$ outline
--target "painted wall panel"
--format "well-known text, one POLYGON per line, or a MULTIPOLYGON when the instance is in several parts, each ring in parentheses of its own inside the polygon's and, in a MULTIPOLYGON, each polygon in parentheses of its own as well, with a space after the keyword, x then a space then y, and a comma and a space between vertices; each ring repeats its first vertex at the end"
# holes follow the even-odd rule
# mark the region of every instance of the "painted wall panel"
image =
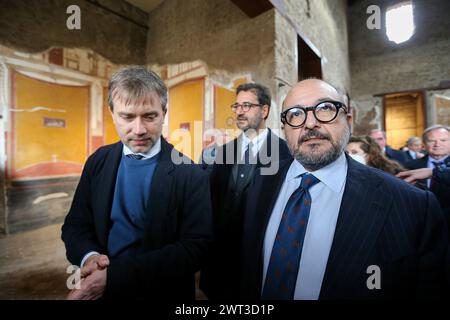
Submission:
POLYGON ((169 89, 169 136, 171 143, 175 145, 177 149, 196 162, 201 155, 203 123, 204 87, 204 79, 198 79, 181 83, 169 89), (176 129, 184 129, 190 133, 190 141, 185 140, 188 136, 181 138, 181 131, 176 129), (197 146, 195 147, 196 142, 197 146))
POLYGON ((86 159, 87 151, 89 86, 68 86, 50 83, 28 77, 16 72, 14 76, 15 111, 11 113, 13 137, 12 157, 12 178, 37 177, 81 173, 81 169, 86 159))

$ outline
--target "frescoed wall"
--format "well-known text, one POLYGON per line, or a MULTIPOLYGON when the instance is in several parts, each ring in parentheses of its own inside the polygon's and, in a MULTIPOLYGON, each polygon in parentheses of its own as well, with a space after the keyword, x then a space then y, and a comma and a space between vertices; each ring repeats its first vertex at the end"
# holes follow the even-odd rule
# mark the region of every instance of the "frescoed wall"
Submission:
POLYGON ((215 119, 215 128, 222 129, 229 133, 232 137, 236 137, 238 132, 236 130, 235 113, 233 113, 231 109, 231 105, 235 102, 236 96, 236 88, 241 84, 249 81, 245 78, 241 78, 234 81, 232 89, 230 89, 217 85, 214 87, 215 91, 214 91, 215 119))
POLYGON ((107 85, 108 78, 118 67, 102 57, 89 50, 79 49, 54 48, 38 54, 26 54, 0 45, 0 60, 1 64, 0 81, 0 90, 2 118, 1 159, 3 197, 1 215, 3 233, 14 233, 57 222, 61 222, 67 213, 84 164, 88 156, 104 143, 104 128, 103 111, 104 89, 107 85))
POLYGON ((203 132, 204 79, 188 80, 169 89, 169 130, 172 144, 181 146, 177 149, 195 161, 201 156, 201 149, 195 146, 194 139, 202 136, 203 132))
POLYGON ((14 109, 11 108, 11 122, 12 126, 10 144, 10 174, 9 178, 14 180, 22 178, 45 178, 72 174, 79 175, 87 155, 88 124, 89 86, 68 86, 50 83, 32 78, 13 71, 12 78, 13 84, 14 109))
MULTIPOLYGON (((108 79, 121 66, 115 65, 91 50, 79 49, 53 48, 45 52, 34 54, 23 53, 0 45, 0 96, 2 116, 1 123, 4 136, 0 139, 3 200, 0 215, 0 233, 14 233, 62 221, 69 209, 85 160, 102 145, 114 143, 119 140, 108 106, 108 79)), ((235 100, 235 89, 241 83, 251 81, 249 76, 234 77, 223 73, 212 74, 206 64, 200 61, 193 61, 173 65, 147 66, 159 74, 166 83, 169 91, 168 110, 163 129, 163 136, 179 150, 197 163, 203 148, 214 140, 211 135, 203 134, 215 128, 230 130, 230 136, 237 136, 233 112, 229 107, 235 100)))
POLYGON ((108 103, 108 89, 104 87, 103 94, 103 132, 104 144, 106 145, 115 143, 120 140, 115 128, 110 111, 108 103))

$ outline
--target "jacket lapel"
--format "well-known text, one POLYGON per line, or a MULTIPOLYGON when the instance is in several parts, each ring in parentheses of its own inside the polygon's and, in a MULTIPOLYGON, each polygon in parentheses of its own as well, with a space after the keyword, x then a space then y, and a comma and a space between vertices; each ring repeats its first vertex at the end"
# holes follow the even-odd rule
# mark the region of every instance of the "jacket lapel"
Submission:
MULTIPOLYGON (((272 160, 271 155, 271 142, 273 138, 272 133, 270 129, 268 129, 269 131, 267 137, 261 146, 260 150, 257 154, 257 161, 255 166, 253 166, 251 170, 247 176, 246 180, 244 184, 245 188, 250 184, 252 180, 254 175, 254 171, 261 167, 266 167, 270 165, 272 160)), ((237 172, 237 166, 234 166, 232 170, 237 172)), ((236 181, 237 177, 237 175, 233 178, 236 179, 233 181, 236 181)))
MULTIPOLYGON (((257 253, 256 265, 258 266, 258 279, 262 279, 263 263, 263 256, 264 238, 267 226, 275 204, 289 168, 293 160, 289 159, 282 162, 279 169, 279 174, 265 176, 262 180, 262 184, 260 188, 261 191, 256 202, 255 210, 251 212, 252 216, 250 220, 253 225, 252 228, 256 232, 255 239, 255 248, 261 248, 257 253)), ((261 285, 260 280, 257 285, 261 285)), ((258 288, 259 292, 262 288, 258 288)))
POLYGON ((348 167, 347 178, 334 236, 322 285, 320 299, 339 298, 338 291, 353 285, 361 285, 357 283, 350 283, 349 279, 356 276, 362 272, 366 272, 367 264, 369 257, 373 252, 376 241, 385 221, 386 215, 393 199, 391 195, 383 193, 381 186, 383 181, 381 177, 372 174, 371 170, 351 159, 347 155, 348 167))
POLYGON ((145 221, 145 229, 150 228, 150 232, 145 234, 151 234, 153 238, 158 238, 153 235, 161 233, 161 224, 164 220, 164 216, 169 212, 169 206, 171 203, 175 203, 175 199, 171 199, 169 198, 175 194, 171 193, 173 181, 173 175, 172 173, 175 168, 174 164, 171 159, 171 155, 173 148, 162 136, 161 139, 161 150, 159 159, 153 175, 150 189, 149 202, 147 203, 147 207, 145 221))
POLYGON ((111 151, 104 160, 104 167, 99 178, 98 186, 94 189, 96 193, 94 197, 96 200, 93 205, 94 209, 94 218, 96 222, 97 232, 99 236, 99 242, 105 249, 107 245, 108 234, 110 227, 110 216, 118 169, 121 160, 123 149, 123 144, 119 142, 113 145, 112 153, 111 151))

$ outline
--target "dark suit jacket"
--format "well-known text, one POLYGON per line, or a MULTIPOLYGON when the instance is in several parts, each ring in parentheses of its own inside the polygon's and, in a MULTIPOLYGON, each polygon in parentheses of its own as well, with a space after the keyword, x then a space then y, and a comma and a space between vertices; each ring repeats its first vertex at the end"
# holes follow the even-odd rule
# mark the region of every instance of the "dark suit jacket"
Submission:
MULTIPOLYGON (((239 287, 239 268, 237 268, 237 262, 239 255, 242 230, 242 221, 247 192, 253 175, 249 176, 245 189, 240 193, 233 191, 234 179, 233 164, 237 162, 240 151, 240 137, 221 147, 217 151, 216 161, 211 172, 211 192, 213 211, 214 237, 214 244, 207 262, 201 273, 200 287, 209 298, 214 300, 221 299, 232 299, 238 297, 239 287), (226 160, 231 155, 230 159, 226 160)), ((269 168, 278 169, 279 159, 286 159, 291 157, 287 144, 270 130, 267 139, 260 149, 255 170, 259 168, 269 168)), ((259 198, 255 196, 254 201, 259 198)))
POLYGON ((392 147, 386 146, 385 149, 385 154, 388 158, 396 161, 402 165, 404 166, 408 161, 408 160, 404 152, 397 150, 390 148, 392 147))
MULTIPOLYGON (((110 265, 107 269, 107 278, 106 297, 143 297, 155 299, 195 299, 194 273, 198 270, 212 238, 212 229, 209 181, 206 173, 193 164, 183 164, 176 165, 170 160, 173 147, 162 138, 160 158, 153 176, 150 192, 152 200, 147 211, 142 244, 145 253, 134 257, 122 257, 110 260, 110 265)), ((108 255, 107 242, 111 224, 110 216, 117 173, 124 145, 119 142, 112 145, 101 147, 87 160, 69 212, 62 228, 62 238, 65 244, 69 261, 74 264, 79 265, 84 255, 93 250, 108 255)), ((190 159, 184 158, 189 163, 190 159)))
POLYGON ((415 160, 411 155, 409 151, 407 150, 403 152, 404 155, 406 160, 405 164, 409 162, 410 161, 415 160))
MULTIPOLYGON (((348 174, 333 241, 326 268, 319 299, 374 299, 420 297, 436 297, 441 295, 445 281, 445 257, 449 239, 443 216, 437 201, 432 193, 423 191, 379 170, 362 165, 348 157, 348 174), (378 265, 381 271, 381 289, 368 290, 366 283, 368 279, 367 268, 372 265, 378 265)), ((287 161, 282 164, 279 174, 275 176, 255 176, 248 198, 258 197, 258 201, 248 202, 244 222, 242 263, 242 282, 241 289, 242 297, 248 299, 259 299, 262 287, 263 261, 263 245, 266 228, 272 211, 291 161, 287 161)))
MULTIPOLYGON (((436 196, 440 203, 442 208, 444 211, 450 224, 450 185, 446 181, 445 176, 449 175, 444 172, 440 172, 436 169, 433 169, 432 181, 430 189, 436 196)), ((429 156, 427 154, 425 157, 412 161, 408 163, 408 169, 415 170, 413 169, 427 168, 429 156)), ((417 182, 421 187, 426 188, 427 184, 427 180, 422 180, 417 182)), ((447 168, 450 168, 450 156, 443 160, 447 168)))

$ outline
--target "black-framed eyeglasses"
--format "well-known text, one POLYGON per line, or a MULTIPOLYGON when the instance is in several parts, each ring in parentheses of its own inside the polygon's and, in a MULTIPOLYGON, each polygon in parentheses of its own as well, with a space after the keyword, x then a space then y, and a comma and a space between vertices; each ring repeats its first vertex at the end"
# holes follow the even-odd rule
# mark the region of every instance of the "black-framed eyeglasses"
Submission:
POLYGON ((235 112, 236 112, 238 108, 241 108, 243 112, 247 112, 249 111, 251 107, 258 106, 263 106, 260 104, 256 104, 248 102, 245 102, 241 104, 235 103, 230 106, 232 111, 235 112))
POLYGON ((314 116, 319 122, 324 123, 328 123, 334 120, 337 116, 341 108, 347 113, 347 107, 343 103, 335 101, 323 101, 314 106, 308 107, 302 107, 298 105, 289 108, 281 113, 281 120, 283 124, 287 124, 292 127, 297 128, 302 126, 305 124, 307 117, 307 112, 312 111, 314 116))

